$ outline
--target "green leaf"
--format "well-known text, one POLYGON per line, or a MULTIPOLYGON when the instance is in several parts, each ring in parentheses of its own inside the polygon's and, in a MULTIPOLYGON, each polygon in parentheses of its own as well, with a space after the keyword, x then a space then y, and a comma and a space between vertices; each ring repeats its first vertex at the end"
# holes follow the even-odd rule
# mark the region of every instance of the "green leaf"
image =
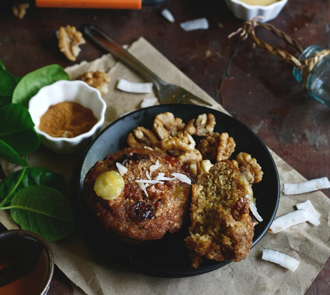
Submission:
MULTIPOLYGON (((18 77, 15 77, 7 71, 3 63, 0 60, 0 97, 8 97, 7 98, 11 97, 16 86, 20 80, 22 78, 18 77)), ((0 102, 2 102, 2 98, 1 98, 0 102)))
POLYGON ((10 97, 1 97, 0 95, 0 107, 6 104, 7 104, 11 103, 12 98, 10 97))
POLYGON ((3 141, 0 138, 0 156, 7 161, 14 164, 22 166, 27 166, 28 164, 28 162, 24 159, 14 150, 7 144, 3 141))
MULTIPOLYGON (((28 111, 28 110, 21 105, 15 104, 8 104, 0 107, 0 116, 1 120, 0 129, 0 139, 8 145, 18 154, 27 154, 37 150, 40 145, 40 139, 39 135, 35 132, 34 128, 34 124, 28 111)), ((7 155, 8 160, 8 149, 5 150, 0 147, 0 157, 4 157, 7 155)))
MULTIPOLYGON (((24 175, 12 196, 21 189, 27 187, 34 185, 44 185, 50 187, 59 191, 64 194, 66 186, 65 178, 62 174, 56 173, 49 169, 38 167, 28 167, 25 171, 24 175)), ((19 180, 22 170, 20 170, 15 172, 10 175, 5 179, 3 181, 0 185, 0 198, 4 199, 14 188, 16 184, 19 180)), ((8 203, 3 205, 8 205, 12 199, 9 197, 8 203)))
POLYGON ((31 231, 41 236, 48 241, 55 241, 63 238, 69 234, 74 229, 75 225, 73 214, 68 200, 58 191, 43 185, 34 185, 20 190, 13 198, 11 204, 11 215, 15 222, 20 225, 22 229, 31 231))
POLYGON ((12 102, 21 104, 26 107, 27 107, 30 99, 43 87, 52 84, 57 81, 62 80, 69 80, 69 76, 65 71, 60 65, 54 64, 41 68, 29 73, 22 78, 14 90, 13 95, 12 102))

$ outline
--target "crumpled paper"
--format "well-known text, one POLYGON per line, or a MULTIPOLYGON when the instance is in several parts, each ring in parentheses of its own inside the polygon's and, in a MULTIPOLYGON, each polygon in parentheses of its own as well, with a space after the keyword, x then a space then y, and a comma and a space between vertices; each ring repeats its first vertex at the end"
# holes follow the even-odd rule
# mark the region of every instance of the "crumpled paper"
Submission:
MULTIPOLYGON (((70 236, 58 242, 51 243, 55 257, 55 263, 72 282, 75 294, 86 294, 90 295, 103 294, 134 294, 138 295, 171 294, 238 294, 304 294, 327 260, 330 254, 330 228, 329 223, 330 201, 321 191, 306 194, 293 196, 281 196, 277 217, 293 210, 295 204, 310 199, 316 210, 321 213, 321 224, 316 227, 306 223, 298 225, 278 234, 266 234, 261 240, 251 251, 246 260, 236 263, 232 263, 222 268, 209 273, 193 277, 181 278, 158 278, 142 275, 131 271, 117 263, 104 262, 96 260, 91 251, 83 241, 78 231, 73 232, 70 236), (261 259, 262 252, 264 248, 274 249, 285 253, 301 261, 297 270, 293 272, 261 259)), ((116 90, 116 84, 121 77, 133 82, 144 82, 137 75, 121 63, 114 60, 109 53, 96 60, 91 62, 84 62, 66 69, 72 79, 86 71, 97 70, 107 72, 111 78, 108 94, 104 97, 108 107, 106 115, 105 126, 109 124, 123 114, 140 108, 141 101, 146 97, 155 97, 155 93, 147 94, 129 94, 116 90)), ((177 84, 187 89, 203 99, 211 103, 213 108, 223 112, 227 112, 201 89, 182 73, 151 45, 145 39, 141 38, 129 47, 129 51, 148 67, 166 81, 177 84)), ((69 183, 72 171, 76 160, 75 156, 62 156, 56 155, 42 146, 38 151, 30 156, 29 161, 32 166, 43 166, 65 175, 69 183)), ((271 151, 278 169, 281 185, 286 182, 295 183, 307 180, 271 151)), ((9 229, 17 228, 6 212, 0 211, 0 222, 9 229)))

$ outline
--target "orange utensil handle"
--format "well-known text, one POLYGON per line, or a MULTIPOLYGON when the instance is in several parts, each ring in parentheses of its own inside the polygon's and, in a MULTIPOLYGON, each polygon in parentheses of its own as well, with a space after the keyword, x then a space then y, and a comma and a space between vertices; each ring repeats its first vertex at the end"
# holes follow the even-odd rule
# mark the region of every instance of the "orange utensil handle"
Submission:
POLYGON ((55 8, 53 7, 68 8, 98 8, 103 9, 101 8, 114 9, 141 9, 142 5, 142 0, 35 0, 36 7, 50 7, 55 8))

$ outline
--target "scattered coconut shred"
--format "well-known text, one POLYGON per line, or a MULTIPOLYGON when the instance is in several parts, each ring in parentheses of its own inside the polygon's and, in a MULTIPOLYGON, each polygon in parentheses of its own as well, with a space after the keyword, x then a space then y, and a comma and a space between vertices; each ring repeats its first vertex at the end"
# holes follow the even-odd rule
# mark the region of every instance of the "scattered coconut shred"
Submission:
POLYGON ((274 250, 269 249, 265 249, 263 250, 262 259, 264 260, 275 263, 283 267, 288 269, 293 272, 297 269, 300 263, 300 261, 288 255, 274 250))
POLYGON ((151 93, 153 85, 153 83, 134 83, 122 78, 123 79, 119 79, 117 86, 117 90, 118 89, 125 92, 134 93, 151 93))
POLYGON ((270 227, 270 232, 273 233, 277 233, 282 231, 290 227, 307 221, 316 226, 320 224, 320 223, 319 219, 321 215, 314 207, 310 201, 310 200, 305 201, 307 202, 297 204, 296 206, 298 210, 288 213, 279 217, 275 219, 270 227))
POLYGON ((197 19, 181 23, 180 24, 181 28, 185 30, 185 31, 189 31, 201 29, 208 29, 209 27, 208 20, 205 18, 199 18, 201 19, 197 19))
POLYGON ((328 178, 326 177, 322 177, 324 178, 319 178, 296 184, 289 183, 285 183, 284 186, 283 192, 285 195, 289 195, 300 194, 311 192, 323 189, 330 188, 330 182, 328 178))
MULTIPOLYGON (((144 192, 146 196, 148 196, 147 189, 148 185, 154 185, 158 183, 162 184, 165 181, 172 181, 176 179, 177 179, 181 182, 187 183, 187 184, 191 185, 191 179, 185 175, 181 173, 173 173, 170 175, 174 177, 165 177, 165 173, 159 172, 152 180, 151 176, 153 172, 160 168, 160 164, 158 160, 157 160, 155 164, 150 166, 149 171, 146 171, 146 175, 147 179, 139 179, 135 180, 135 181, 143 192, 144 192)), ((128 171, 127 167, 118 162, 116 162, 116 166, 118 170, 122 177, 128 171)))
POLYGON ((172 14, 168 9, 163 9, 161 13, 164 18, 170 22, 173 23, 175 20, 172 14))
POLYGON ((158 99, 156 98, 144 98, 141 103, 140 107, 142 108, 151 107, 149 106, 154 106, 158 101, 158 99))

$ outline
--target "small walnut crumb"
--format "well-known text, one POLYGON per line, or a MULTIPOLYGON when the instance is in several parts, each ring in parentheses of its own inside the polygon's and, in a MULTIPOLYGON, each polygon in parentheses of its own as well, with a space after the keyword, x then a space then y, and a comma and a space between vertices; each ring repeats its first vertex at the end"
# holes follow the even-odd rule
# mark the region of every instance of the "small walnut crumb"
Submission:
POLYGON ((92 87, 93 87, 99 90, 101 94, 101 96, 104 96, 108 91, 108 85, 110 82, 110 76, 107 74, 103 72, 99 71, 92 71, 90 72, 86 72, 84 73, 80 76, 75 79, 77 80, 81 80, 85 82, 92 87))
POLYGON ((29 4, 27 3, 17 3, 12 6, 12 11, 15 16, 16 17, 21 20, 22 19, 23 19, 26 14, 28 7, 29 9, 29 4))
POLYGON ((251 155, 247 153, 241 152, 237 155, 236 159, 239 166, 240 171, 244 174, 249 183, 257 183, 261 181, 263 176, 263 172, 261 166, 258 164, 256 159, 251 157, 251 155))
POLYGON ((214 165, 212 164, 210 160, 203 160, 200 165, 201 165, 201 173, 208 174, 210 170, 214 165))
POLYGON ((217 162, 221 162, 220 161, 229 159, 234 151, 235 151, 236 144, 233 138, 228 136, 230 135, 224 131, 220 136, 220 140, 219 145, 217 151, 217 162))
POLYGON ((71 61, 75 61, 80 51, 79 45, 85 44, 86 42, 81 32, 77 31, 75 27, 67 25, 66 27, 62 27, 59 29, 58 36, 58 45, 60 49, 61 52, 71 61))
POLYGON ((191 174, 197 177, 201 172, 200 161, 195 160, 192 160, 185 162, 186 167, 188 167, 190 172, 193 173, 191 174))
POLYGON ((74 136, 73 132, 71 131, 66 130, 66 131, 63 132, 60 137, 69 138, 73 138, 74 136))

